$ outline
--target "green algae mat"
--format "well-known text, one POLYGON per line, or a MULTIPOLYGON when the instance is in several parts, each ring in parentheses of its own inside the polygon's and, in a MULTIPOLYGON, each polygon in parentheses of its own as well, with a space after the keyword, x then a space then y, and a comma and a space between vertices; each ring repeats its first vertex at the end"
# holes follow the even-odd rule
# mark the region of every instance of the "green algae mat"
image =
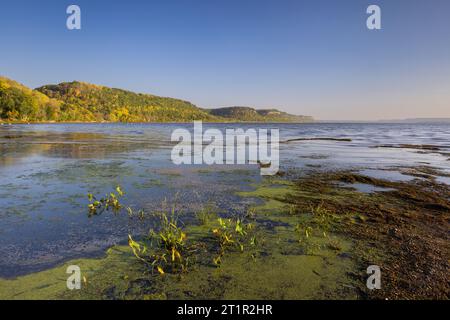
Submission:
MULTIPOLYGON (((52 269, 16 278, 0 280, 0 299, 275 299, 342 299, 442 297, 448 294, 445 280, 448 267, 448 244, 446 232, 448 226, 449 202, 442 194, 448 194, 448 187, 430 181, 390 182, 369 178, 350 172, 321 173, 297 179, 265 179, 251 191, 238 193, 239 197, 255 199, 256 203, 244 217, 221 217, 212 210, 197 214, 197 221, 179 227, 177 222, 164 216, 170 233, 158 232, 167 242, 154 249, 156 253, 148 253, 144 240, 130 238, 129 246, 114 246, 108 250, 103 258, 72 260, 52 269), (367 268, 371 265, 380 265, 383 271, 383 290, 371 291, 366 288, 367 268), (67 267, 77 265, 81 271, 81 289, 69 290, 67 286, 67 267), (382 192, 362 193, 350 187, 342 187, 339 182, 354 183, 366 183, 390 189, 382 192), (423 273, 422 268, 433 268, 433 274, 406 287, 409 279, 423 273), (417 262, 414 268, 406 264, 412 256, 417 262), (168 236, 176 237, 169 243, 168 236)), ((120 207, 115 197, 106 200, 120 207)))

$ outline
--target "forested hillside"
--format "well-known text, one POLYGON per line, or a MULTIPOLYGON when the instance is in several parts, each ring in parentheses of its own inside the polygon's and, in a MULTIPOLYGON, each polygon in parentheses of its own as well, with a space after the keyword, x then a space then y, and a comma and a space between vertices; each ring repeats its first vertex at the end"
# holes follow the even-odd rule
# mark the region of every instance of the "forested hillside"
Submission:
POLYGON ((71 82, 54 85, 48 85, 35 89, 38 91, 50 97, 71 105, 75 105, 88 111, 92 116, 92 120, 99 121, 103 120, 107 121, 136 122, 170 122, 200 120, 209 121, 215 121, 215 117, 203 111, 189 102, 171 98, 160 97, 147 94, 141 94, 119 89, 111 88, 89 84, 81 82, 71 82))
POLYGON ((238 119, 239 121, 254 122, 310 122, 314 121, 312 117, 306 116, 288 114, 288 113, 280 111, 276 109, 256 109, 249 107, 224 107, 226 108, 209 109, 208 112, 212 115, 229 119, 238 119))
POLYGON ((55 85, 46 85, 33 90, 17 82, 4 77, 0 77, 0 121, 21 122, 42 122, 47 121, 62 122, 69 121, 100 122, 104 121, 113 122, 190 122, 194 120, 200 120, 210 122, 252 121, 293 122, 304 122, 307 117, 291 115, 277 110, 256 110, 251 108, 235 107, 208 110, 199 108, 191 103, 186 101, 147 94, 136 93, 124 90, 75 81, 62 83, 55 85))
MULTIPOLYGON (((60 101, 50 98, 44 94, 26 87, 12 80, 0 76, 0 119, 3 119, 13 121, 34 121, 57 120, 71 120, 70 117, 62 117, 62 114, 67 114, 74 111, 70 109, 60 101)), ((82 117, 84 115, 80 114, 74 114, 73 119, 82 117)))

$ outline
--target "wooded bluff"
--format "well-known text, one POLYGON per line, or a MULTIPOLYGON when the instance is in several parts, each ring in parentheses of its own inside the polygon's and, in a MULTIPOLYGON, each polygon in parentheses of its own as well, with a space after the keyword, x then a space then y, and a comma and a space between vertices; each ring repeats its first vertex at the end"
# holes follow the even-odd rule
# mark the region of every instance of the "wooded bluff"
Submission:
POLYGON ((17 82, 5 77, 0 77, 0 122, 190 122, 194 120, 201 120, 205 122, 313 122, 313 117, 292 115, 275 109, 258 110, 248 107, 233 107, 214 109, 204 109, 184 100, 134 92, 76 81, 44 86, 35 89, 31 89, 17 82))

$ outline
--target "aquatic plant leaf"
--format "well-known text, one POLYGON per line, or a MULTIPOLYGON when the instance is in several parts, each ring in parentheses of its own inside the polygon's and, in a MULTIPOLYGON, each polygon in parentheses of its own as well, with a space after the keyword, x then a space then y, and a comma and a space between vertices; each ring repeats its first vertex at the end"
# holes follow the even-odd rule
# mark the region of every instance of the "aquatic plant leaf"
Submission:
POLYGON ((118 195, 123 196, 124 194, 124 193, 121 189, 119 185, 118 187, 117 185, 116 190, 118 194, 118 195))
POLYGON ((157 269, 158 272, 162 275, 166 274, 165 273, 162 267, 158 266, 157 269))

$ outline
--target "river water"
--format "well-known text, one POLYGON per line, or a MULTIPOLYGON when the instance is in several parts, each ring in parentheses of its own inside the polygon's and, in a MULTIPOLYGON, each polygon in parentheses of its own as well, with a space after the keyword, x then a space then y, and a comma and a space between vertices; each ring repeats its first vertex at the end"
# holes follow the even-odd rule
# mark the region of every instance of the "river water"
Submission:
MULTIPOLYGON (((178 128, 193 129, 193 124, 40 124, 36 125, 0 125, 0 277, 10 277, 46 269, 69 259, 101 255, 108 246, 125 242, 128 233, 145 233, 152 222, 132 221, 125 215, 106 214, 91 219, 87 214, 87 192, 102 195, 114 190, 117 184, 126 192, 126 203, 134 208, 153 210, 161 208, 165 202, 174 204, 189 220, 189 215, 210 202, 225 214, 241 214, 253 201, 235 196, 236 191, 247 190, 262 180, 258 164, 238 165, 191 165, 175 166, 170 157, 173 145, 170 141, 171 133, 178 128)), ((276 128, 280 130, 280 171, 306 173, 312 170, 354 169, 371 176, 400 181, 414 179, 400 171, 403 167, 429 166, 450 174, 450 124, 351 124, 316 123, 307 124, 204 124, 204 128, 240 128, 247 129, 276 128), (320 140, 285 141, 299 138, 325 138, 320 140), (427 149, 417 149, 417 145, 427 145, 427 149)), ((437 181, 449 184, 450 178, 437 175, 437 181)))

